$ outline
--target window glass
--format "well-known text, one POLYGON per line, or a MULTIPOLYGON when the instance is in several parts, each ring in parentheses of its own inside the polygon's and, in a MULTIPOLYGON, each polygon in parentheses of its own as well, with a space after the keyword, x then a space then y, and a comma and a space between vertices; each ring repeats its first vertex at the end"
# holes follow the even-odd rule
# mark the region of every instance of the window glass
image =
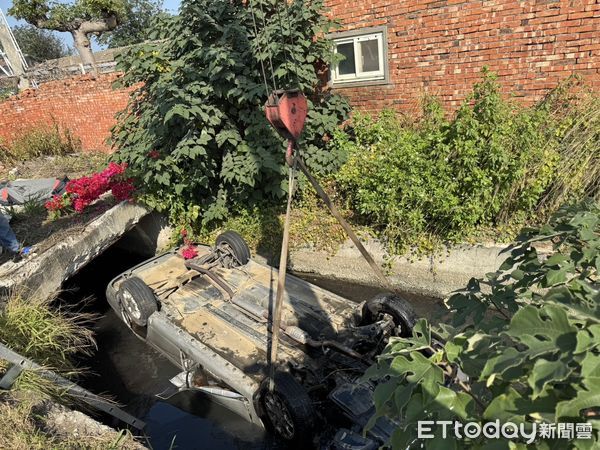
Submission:
POLYGON ((370 39, 372 40, 363 41, 358 44, 361 46, 362 59, 361 63, 361 71, 366 72, 379 71, 380 67, 378 43, 378 39, 370 39))
POLYGON ((351 30, 347 32, 335 33, 329 36, 334 42, 336 52, 344 59, 331 69, 331 80, 333 84, 340 84, 360 82, 386 81, 388 76, 386 63, 387 45, 385 41, 385 30, 382 26, 378 28, 366 28, 362 30, 351 30))
POLYGON ((353 42, 337 44, 337 52, 343 55, 346 58, 339 63, 338 70, 339 75, 347 75, 355 73, 355 63, 354 46, 353 42))

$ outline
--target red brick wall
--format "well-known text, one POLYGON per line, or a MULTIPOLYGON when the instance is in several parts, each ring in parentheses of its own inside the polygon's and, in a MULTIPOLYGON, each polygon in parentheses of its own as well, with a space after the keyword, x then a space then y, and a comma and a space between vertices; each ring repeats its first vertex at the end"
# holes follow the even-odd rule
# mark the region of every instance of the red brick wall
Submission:
POLYGON ((527 104, 534 102, 572 73, 580 73, 596 88, 600 88, 600 0, 539 0, 517 1, 498 0, 480 1, 438 0, 411 1, 397 0, 325 0, 333 16, 343 23, 342 31, 366 27, 387 25, 390 80, 388 85, 338 88, 339 92, 348 96, 354 105, 365 110, 375 111, 385 107, 407 110, 413 110, 424 93, 435 94, 441 97, 448 107, 454 108, 463 100, 475 81, 479 79, 482 67, 486 65, 498 74, 504 91, 512 93, 527 104))
POLYGON ((110 129, 115 123, 114 115, 126 107, 130 90, 113 90, 111 84, 120 75, 114 73, 97 76, 83 75, 68 79, 44 83, 37 89, 29 89, 0 103, 0 139, 9 144, 17 136, 30 128, 55 121, 62 127, 68 128, 80 140, 85 151, 96 151, 111 152, 110 148, 105 142, 110 135, 110 129))

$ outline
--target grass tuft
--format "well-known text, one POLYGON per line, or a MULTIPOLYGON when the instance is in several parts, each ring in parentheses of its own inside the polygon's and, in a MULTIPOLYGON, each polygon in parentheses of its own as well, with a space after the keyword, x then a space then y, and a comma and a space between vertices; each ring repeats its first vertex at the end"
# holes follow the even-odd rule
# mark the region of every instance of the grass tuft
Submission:
POLYGON ((37 158, 44 156, 61 156, 77 152, 81 150, 81 143, 79 139, 73 136, 69 130, 61 127, 54 121, 51 125, 45 124, 36 125, 24 131, 12 141, 10 145, 5 144, 0 146, 1 153, 0 162, 10 164, 12 164, 37 158))
MULTIPOLYGON (((91 354, 95 346, 92 331, 89 326, 94 318, 91 314, 79 312, 73 307, 52 307, 52 299, 27 298, 17 293, 13 293, 4 302, 0 301, 0 341, 14 351, 29 358, 46 369, 54 371, 66 377, 72 377, 79 372, 72 358, 77 354, 91 354)), ((43 395, 63 398, 62 391, 34 372, 24 371, 16 382, 16 389, 38 392, 43 395)))
POLYGON ((21 395, 17 401, 13 396, 3 393, 0 397, 0 448, 15 450, 44 450, 48 449, 65 450, 102 450, 125 449, 138 449, 143 447, 134 440, 133 435, 128 431, 112 432, 93 435, 80 434, 69 437, 59 430, 49 430, 44 418, 39 416, 35 411, 39 404, 38 399, 21 395))
MULTIPOLYGON (((71 379, 80 372, 74 361, 76 355, 91 355, 96 346, 90 326, 96 316, 78 310, 81 305, 57 306, 52 299, 30 298, 16 292, 5 298, 0 298, 0 342, 42 366, 44 370, 49 370, 71 379)), ((92 450, 142 448, 128 431, 115 432, 109 431, 88 436, 69 429, 60 429, 60 424, 46 423, 46 414, 40 413, 40 407, 48 401, 77 404, 77 399, 67 396, 63 389, 56 386, 36 371, 26 371, 21 373, 10 391, 0 391, 0 449, 28 450, 33 449, 88 449, 92 450)), ((8 367, 7 362, 0 360, 0 378, 8 367)))

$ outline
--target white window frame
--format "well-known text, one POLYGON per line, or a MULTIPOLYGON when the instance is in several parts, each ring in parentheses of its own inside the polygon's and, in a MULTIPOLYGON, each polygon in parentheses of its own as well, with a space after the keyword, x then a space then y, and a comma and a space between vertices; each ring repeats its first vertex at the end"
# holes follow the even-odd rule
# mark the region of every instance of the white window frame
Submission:
POLYGON ((331 68, 331 83, 334 85, 341 85, 353 83, 361 84, 370 83, 387 83, 388 77, 387 46, 387 35, 385 27, 377 27, 332 34, 328 36, 333 42, 334 53, 337 53, 337 46, 341 44, 353 43, 354 56, 355 62, 355 74, 339 74, 339 65, 337 64, 331 68), (375 71, 363 72, 359 69, 362 65, 362 55, 360 42, 375 40, 378 42, 378 54, 380 65, 379 70, 375 71))

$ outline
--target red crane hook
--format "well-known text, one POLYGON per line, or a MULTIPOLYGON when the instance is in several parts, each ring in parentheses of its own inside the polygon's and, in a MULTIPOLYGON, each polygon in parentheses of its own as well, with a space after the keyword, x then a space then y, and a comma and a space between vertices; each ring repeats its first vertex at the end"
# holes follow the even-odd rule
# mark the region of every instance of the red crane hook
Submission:
POLYGON ((293 154, 293 149, 303 130, 308 111, 308 105, 307 100, 303 93, 297 90, 277 90, 272 92, 265 104, 265 114, 267 119, 277 132, 283 137, 288 140, 288 146, 286 154, 286 160, 289 166, 292 164, 293 154))

